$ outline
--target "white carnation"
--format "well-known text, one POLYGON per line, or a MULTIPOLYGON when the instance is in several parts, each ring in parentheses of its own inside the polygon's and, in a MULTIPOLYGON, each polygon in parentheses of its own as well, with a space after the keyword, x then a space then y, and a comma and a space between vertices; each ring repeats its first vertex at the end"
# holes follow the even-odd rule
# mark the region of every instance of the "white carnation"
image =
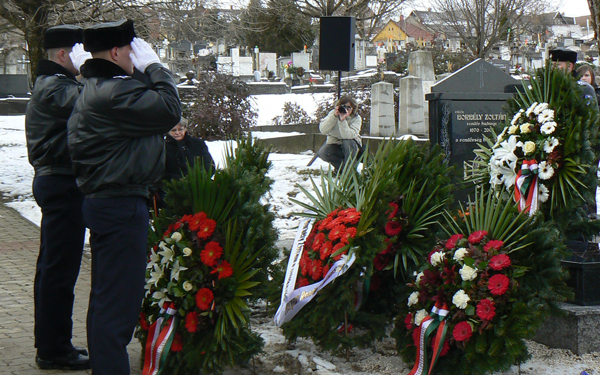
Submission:
POLYGON ((409 297, 408 300, 408 306, 411 306, 417 303, 418 301, 419 296, 419 292, 418 291, 414 291, 409 297))
POLYGON ((464 309, 467 307, 468 303, 470 300, 469 296, 461 289, 455 293, 452 299, 452 303, 460 309, 464 309))
POLYGON ((462 261, 467 253, 468 255, 468 251, 466 248, 462 247, 455 251, 453 259, 457 261, 462 261))
POLYGON ((422 277, 424 276, 424 273, 423 272, 419 272, 416 276, 416 283, 418 286, 420 282, 422 277))
POLYGON ((438 251, 431 255, 431 264, 434 266, 441 264, 445 256, 444 252, 440 251, 438 251))
POLYGON ((461 278, 465 281, 469 281, 474 280, 477 276, 477 270, 467 265, 464 265, 460 270, 459 272, 461 276, 461 278))
POLYGON ((420 326, 421 323, 423 319, 425 319, 428 315, 427 311, 423 309, 420 309, 415 315, 414 322, 416 326, 420 326))

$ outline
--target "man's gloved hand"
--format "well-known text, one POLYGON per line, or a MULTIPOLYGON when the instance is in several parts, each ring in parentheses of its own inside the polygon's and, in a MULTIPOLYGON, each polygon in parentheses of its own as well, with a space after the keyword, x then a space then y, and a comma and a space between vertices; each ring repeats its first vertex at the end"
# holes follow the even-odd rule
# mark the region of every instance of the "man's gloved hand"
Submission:
POLYGON ((71 53, 70 51, 69 56, 72 62, 75 69, 80 72, 81 67, 87 60, 93 58, 90 52, 85 51, 82 43, 76 43, 73 47, 71 53))
POLYGON ((148 43, 141 39, 136 37, 131 43, 131 45, 133 52, 130 56, 134 65, 139 71, 144 72, 146 68, 150 65, 154 63, 160 63, 159 57, 148 43))

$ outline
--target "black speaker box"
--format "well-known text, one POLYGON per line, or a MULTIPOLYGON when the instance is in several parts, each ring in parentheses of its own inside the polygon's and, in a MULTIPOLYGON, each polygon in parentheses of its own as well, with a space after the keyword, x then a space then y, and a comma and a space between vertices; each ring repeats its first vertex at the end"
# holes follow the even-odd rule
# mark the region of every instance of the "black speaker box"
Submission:
POLYGON ((355 17, 320 17, 320 24, 319 55, 319 70, 350 71, 354 70, 355 48, 355 17))

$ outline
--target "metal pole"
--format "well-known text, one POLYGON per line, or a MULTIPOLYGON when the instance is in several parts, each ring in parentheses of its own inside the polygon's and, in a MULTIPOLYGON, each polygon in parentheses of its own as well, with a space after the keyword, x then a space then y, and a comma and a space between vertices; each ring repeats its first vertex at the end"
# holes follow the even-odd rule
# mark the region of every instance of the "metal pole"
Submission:
POLYGON ((342 72, 340 71, 338 71, 337 88, 337 99, 339 100, 341 96, 341 76, 342 72))

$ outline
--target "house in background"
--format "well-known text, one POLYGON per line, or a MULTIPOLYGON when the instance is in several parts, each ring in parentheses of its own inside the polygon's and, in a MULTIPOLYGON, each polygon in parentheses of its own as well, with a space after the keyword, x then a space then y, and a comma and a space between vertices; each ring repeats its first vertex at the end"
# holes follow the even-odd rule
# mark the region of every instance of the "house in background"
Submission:
POLYGON ((399 21, 389 20, 387 24, 370 40, 376 46, 384 47, 388 53, 394 53, 405 48, 406 44, 411 43, 418 47, 430 47, 436 37, 436 33, 416 23, 405 20, 403 16, 401 16, 399 21))

